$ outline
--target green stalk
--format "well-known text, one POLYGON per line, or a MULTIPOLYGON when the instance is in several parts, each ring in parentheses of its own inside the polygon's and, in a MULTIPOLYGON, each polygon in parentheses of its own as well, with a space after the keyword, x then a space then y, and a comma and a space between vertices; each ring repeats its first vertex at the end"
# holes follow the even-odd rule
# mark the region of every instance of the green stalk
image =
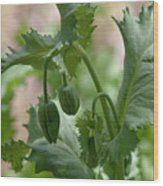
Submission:
MULTIPOLYGON (((89 57, 86 52, 83 48, 83 47, 78 44, 79 43, 74 42, 73 45, 77 51, 81 56, 90 74, 95 85, 96 89, 98 93, 102 93, 103 91, 103 90, 96 74, 91 64, 89 57)), ((109 109, 106 101, 104 97, 100 97, 100 100, 104 115, 104 116, 107 126, 108 131, 111 137, 112 140, 115 136, 114 128, 113 127, 111 121, 109 117, 109 109)), ((124 179, 124 160, 121 160, 118 165, 116 163, 115 168, 115 179, 119 179, 120 180, 124 179)), ((108 101, 110 102, 110 98, 108 101)))
POLYGON ((48 96, 47 83, 47 73, 48 65, 49 61, 47 57, 45 60, 44 67, 43 83, 43 87, 44 97, 44 102, 47 103, 48 103, 48 96))
MULTIPOLYGON (((92 66, 89 58, 87 54, 83 48, 83 47, 78 44, 79 43, 74 42, 73 45, 77 51, 81 56, 90 74, 95 85, 96 89, 98 93, 103 92, 103 90, 96 74, 92 66)), ((110 135, 111 139, 113 139, 115 134, 114 131, 114 129, 111 122, 109 115, 109 109, 106 101, 105 98, 101 97, 100 99, 104 115, 104 117, 106 121, 108 131, 110 135)))
POLYGON ((67 80, 65 71, 63 71, 62 74, 62 82, 64 86, 67 86, 67 80))
POLYGON ((95 113, 95 109, 97 101, 99 98, 104 97, 106 98, 111 108, 113 116, 114 116, 115 122, 117 126, 117 130, 118 128, 119 130, 120 126, 117 115, 114 105, 109 95, 105 93, 99 93, 95 98, 93 101, 92 108, 92 113, 94 118, 95 113))
POLYGON ((47 83, 47 75, 48 65, 52 58, 52 57, 56 55, 58 51, 57 48, 58 47, 54 47, 48 54, 45 58, 44 67, 43 83, 43 87, 44 97, 44 102, 47 103, 48 103, 48 98, 47 83))
POLYGON ((113 179, 118 180, 123 180, 124 178, 124 160, 122 159, 118 161, 120 162, 117 164, 116 163, 115 170, 115 178, 113 179))
MULTIPOLYGON (((47 82, 47 74, 48 62, 49 62, 48 58, 45 58, 44 66, 43 73, 43 92, 44 98, 45 110, 44 114, 46 118, 48 118, 47 115, 46 105, 48 104, 48 97, 47 82)), ((46 133, 48 136, 50 140, 50 136, 48 130, 47 121, 46 119, 45 126, 46 133)))
POLYGON ((56 51, 56 48, 53 48, 48 54, 45 58, 44 67, 43 82, 43 86, 44 98, 44 102, 47 103, 48 103, 48 97, 47 82, 47 75, 48 65, 56 51))

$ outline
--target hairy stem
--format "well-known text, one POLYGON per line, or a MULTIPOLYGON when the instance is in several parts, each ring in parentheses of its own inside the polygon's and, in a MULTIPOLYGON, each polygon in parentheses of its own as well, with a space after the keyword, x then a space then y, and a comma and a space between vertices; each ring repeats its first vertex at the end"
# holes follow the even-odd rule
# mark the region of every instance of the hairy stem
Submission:
MULTIPOLYGON (((96 74, 92 66, 89 58, 87 54, 83 48, 78 43, 74 42, 73 45, 77 51, 81 56, 91 76, 96 88, 97 92, 103 92, 103 90, 96 74)), ((101 97, 100 99, 103 111, 107 126, 109 134, 110 134, 111 139, 115 138, 114 137, 114 129, 111 122, 109 115, 109 109, 106 101, 105 98, 101 97)))

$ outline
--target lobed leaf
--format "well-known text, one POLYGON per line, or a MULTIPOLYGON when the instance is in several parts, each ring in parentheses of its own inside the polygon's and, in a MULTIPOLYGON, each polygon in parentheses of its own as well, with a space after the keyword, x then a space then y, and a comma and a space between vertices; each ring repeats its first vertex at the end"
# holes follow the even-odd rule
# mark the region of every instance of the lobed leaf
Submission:
MULTIPOLYGON (((13 82, 12 84, 11 82, 7 84, 5 88, 6 88, 6 90, 5 95, 2 96, 1 101, 2 101, 1 108, 1 122, 2 120, 1 125, 1 143, 3 144, 7 142, 8 140, 12 138, 15 132, 12 126, 12 121, 13 123, 14 119, 11 115, 11 110, 10 112, 9 105, 10 107, 9 100, 10 102, 13 96, 13 92, 10 90, 13 90, 14 86, 13 87, 13 82)), ((3 86, 2 89, 4 88, 3 86)))
POLYGON ((94 156, 96 156, 94 153, 93 157, 91 153, 90 155, 90 151, 89 140, 91 136, 94 136, 95 124, 93 120, 92 119, 92 113, 89 111, 88 111, 84 113, 82 117, 77 119, 76 124, 76 126, 79 130, 79 140, 81 147, 82 151, 81 153, 81 157, 83 160, 84 161, 90 166, 91 166, 95 163, 96 163, 97 159, 95 162, 96 157, 94 156))
POLYGON ((73 46, 70 46, 66 48, 65 49, 63 53, 63 60, 67 70, 70 76, 72 77, 76 76, 76 71, 77 67, 81 60, 81 58, 73 46))
POLYGON ((95 26, 92 25, 94 18, 95 11, 96 7, 89 3, 68 3, 66 4, 57 4, 57 6, 61 16, 61 27, 60 36, 63 43, 65 43, 67 42, 71 44, 74 40, 75 41, 79 40, 80 44, 84 45, 85 47, 90 40, 91 35, 95 27, 95 26))
POLYGON ((29 147, 26 146, 24 142, 20 140, 18 141, 11 140, 11 141, 2 145, 2 158, 3 160, 11 163, 12 167, 16 172, 20 171, 23 166, 22 167, 22 162, 25 156, 29 151, 29 147))
POLYGON ((153 123, 153 50, 153 7, 149 6, 148 8, 143 8, 139 15, 139 19, 136 18, 130 13, 128 7, 124 12, 124 17, 123 21, 118 21, 114 18, 120 30, 123 37, 125 48, 125 52, 124 71, 122 84, 120 89, 118 98, 117 103, 117 110, 119 121, 121 125, 121 129, 115 137, 109 144, 108 149, 109 160, 108 164, 114 169, 123 160, 134 150, 137 145, 139 140, 137 136, 137 130, 145 126, 149 122, 153 123))
POLYGON ((123 125, 123 126, 118 134, 109 144, 109 155, 110 161, 117 162, 122 159, 126 157, 130 152, 134 150, 138 142, 137 132, 129 130, 126 125, 123 125))
POLYGON ((74 153, 78 155, 76 156, 80 156, 80 145, 78 140, 78 136, 74 122, 74 119, 66 115, 62 110, 62 108, 61 108, 59 103, 57 102, 56 102, 60 115, 61 121, 60 121, 59 138, 60 139, 73 150, 74 153))
POLYGON ((88 111, 84 112, 83 116, 77 119, 76 124, 77 129, 78 127, 79 133, 79 139, 82 151, 81 154, 81 158, 91 167, 95 167, 99 163, 101 164, 104 160, 106 156, 109 139, 108 134, 104 128, 103 123, 103 121, 101 117, 96 115, 96 117, 94 120, 92 117, 92 112, 88 111))
MULTIPOLYGON (((2 58, 2 72, 3 72, 10 67, 17 64, 30 65, 37 69, 43 69, 44 59, 47 55, 52 54, 55 56, 59 54, 59 52, 63 51, 62 55, 64 63, 71 77, 75 76, 76 67, 81 60, 74 48, 71 46, 72 42, 77 41, 82 45, 85 46, 89 43, 92 33, 95 27, 92 24, 94 18, 95 8, 90 4, 71 3, 67 4, 58 4, 57 6, 59 10, 61 17, 61 31, 57 34, 55 39, 48 35, 41 36, 37 31, 33 29, 28 33, 22 35, 25 43, 24 47, 20 51, 16 51, 9 46, 11 53, 6 53, 6 56, 2 58), (67 49, 68 46, 71 49, 67 49)), ((49 69, 53 69, 56 68, 56 64, 54 61, 54 57, 49 65, 49 69)))
POLYGON ((95 11, 95 7, 88 3, 69 3, 67 4, 57 4, 61 17, 61 30, 59 34, 57 35, 61 38, 60 39, 65 46, 64 48, 63 46, 63 60, 66 67, 68 71, 70 76, 73 77, 75 76, 76 69, 81 60, 81 58, 76 51, 72 46, 73 41, 77 41, 84 47, 86 47, 90 42, 91 37, 92 33, 94 30, 95 26, 92 25, 94 18, 95 11))
POLYGON ((118 175, 118 171, 120 171, 125 167, 121 167, 122 164, 122 166, 124 165, 124 161, 127 156, 130 155, 131 152, 135 150, 139 141, 138 137, 137 136, 137 132, 129 130, 127 126, 124 124, 121 128, 120 132, 116 135, 116 136, 109 144, 106 148, 107 148, 107 153, 105 154, 104 169, 107 174, 108 174, 110 179, 120 179, 116 176, 118 175))
POLYGON ((139 133, 139 137, 141 140, 139 144, 138 145, 138 149, 137 147, 138 153, 138 160, 137 165, 139 169, 138 176, 137 174, 136 180, 153 180, 154 178, 154 143, 154 133, 153 126, 149 123, 147 126, 142 129, 140 129, 139 133))
POLYGON ((36 173, 38 173, 42 171, 49 171, 53 173, 55 177, 60 178, 82 179, 93 179, 94 177, 93 172, 86 166, 84 162, 81 161, 78 157, 66 144, 61 141, 58 140, 57 144, 49 144, 45 139, 41 139, 36 141, 31 145, 32 151, 28 159, 29 161, 33 161, 36 162, 36 173))
MULTIPOLYGON (((60 114, 60 119, 59 138, 60 139, 67 145, 78 155, 80 155, 80 146, 78 140, 77 133, 76 133, 74 124, 72 119, 65 115, 60 107, 59 103, 55 101, 55 105, 56 104, 60 114)), ((37 113, 38 105, 36 106, 31 106, 28 111, 29 117, 29 121, 28 123, 24 125, 27 129, 29 134, 28 139, 28 144, 30 144, 34 142, 36 140, 44 136, 43 135, 43 134, 38 121, 38 115, 37 113)), ((42 102, 43 97, 39 97, 40 101, 42 102)))
POLYGON ((15 130, 12 125, 14 121, 14 117, 11 115, 11 111, 10 109, 11 105, 10 103, 14 96, 14 90, 25 83, 25 79, 29 70, 30 69, 25 69, 22 67, 20 67, 20 71, 15 74, 15 72, 14 74, 16 68, 11 69, 6 73, 2 76, 2 81, 1 79, 2 84, 1 89, 2 89, 1 96, 1 103, 2 101, 1 110, 1 132, 1 143, 3 144, 8 142, 14 136, 15 132, 15 130))
MULTIPOLYGON (((23 38, 25 42, 25 46, 21 49, 22 50, 16 51, 10 47, 9 48, 11 52, 12 53, 6 53, 6 57, 3 57, 2 60, 2 72, 3 72, 10 67, 14 65, 21 64, 26 65, 30 65, 35 68, 38 69, 42 69, 44 62, 44 57, 50 53, 50 52, 54 47, 57 43, 56 42, 57 38, 55 39, 50 36, 45 35, 43 36, 39 34, 36 30, 32 29, 31 30, 31 31, 27 33, 22 35, 23 38)), ((53 63, 50 63, 49 67, 50 69, 55 67, 54 61, 53 63)))
POLYGON ((69 3, 67 4, 57 4, 57 7, 61 16, 61 27, 60 36, 61 40, 63 43, 67 42, 71 43, 75 40, 77 39, 77 31, 75 27, 76 27, 76 20, 74 14, 74 12, 78 9, 76 8, 80 5, 79 4, 69 3))
POLYGON ((29 136, 28 137, 28 143, 32 143, 33 142, 37 139, 43 136, 42 132, 39 126, 37 112, 37 108, 33 106, 31 106, 27 112, 28 112, 29 116, 29 122, 26 124, 24 124, 25 128, 27 128, 29 136))
POLYGON ((75 13, 75 17, 77 21, 76 28, 77 26, 78 35, 79 39, 79 43, 84 47, 86 47, 90 42, 91 36, 96 26, 93 25, 94 18, 96 7, 91 4, 87 3, 88 4, 80 4, 80 5, 75 13))
MULTIPOLYGON (((39 173, 35 173, 35 163, 33 162, 28 162, 30 161, 26 162, 23 164, 23 167, 20 172, 19 172, 15 174, 14 173, 14 177, 31 178, 54 178, 53 174, 52 173, 47 171, 43 171, 39 173)), ((13 177, 13 173, 10 175, 10 173, 6 173, 8 174, 6 175, 10 177, 11 176, 13 177)))
POLYGON ((119 120, 121 124, 125 123, 129 127, 132 131, 132 129, 137 130, 138 127, 142 127, 144 125, 149 121, 152 123, 153 117, 153 6, 149 6, 148 8, 143 8, 139 15, 139 19, 135 18, 129 11, 127 8, 124 12, 124 17, 123 21, 119 21, 115 20, 120 30, 123 37, 125 47, 125 51, 124 72, 123 79, 118 98, 117 103, 117 108, 119 116, 119 120))

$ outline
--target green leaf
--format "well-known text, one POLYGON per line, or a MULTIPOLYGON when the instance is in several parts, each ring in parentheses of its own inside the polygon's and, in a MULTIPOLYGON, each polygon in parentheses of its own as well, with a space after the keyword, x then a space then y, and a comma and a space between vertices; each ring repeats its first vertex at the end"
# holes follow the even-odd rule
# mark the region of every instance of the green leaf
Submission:
POLYGON ((87 46, 90 42, 91 36, 96 26, 92 25, 94 20, 94 18, 96 7, 89 3, 85 4, 80 4, 80 5, 75 13, 75 17, 77 22, 76 26, 79 38, 79 42, 83 47, 87 46))
POLYGON ((139 137, 141 140, 139 144, 138 145, 138 162, 137 162, 139 170, 139 173, 136 178, 138 180, 152 180, 154 179, 153 175, 154 167, 154 133, 153 126, 149 123, 144 129, 140 129, 139 133, 139 137))
POLYGON ((32 151, 28 159, 32 161, 36 162, 36 173, 38 173, 41 171, 46 171, 44 170, 51 171, 54 175, 55 177, 60 178, 82 179, 93 179, 94 177, 93 173, 92 172, 76 155, 66 144, 58 140, 56 144, 49 144, 45 139, 41 139, 36 141, 31 145, 32 151))
POLYGON ((88 3, 68 3, 66 4, 57 4, 61 17, 61 31, 60 36, 63 43, 67 42, 71 43, 74 41, 79 40, 80 44, 82 44, 83 46, 87 46, 86 45, 90 40, 91 35, 95 27, 93 26, 92 25, 94 19, 95 9, 96 9, 92 4, 88 3))
POLYGON ((68 47, 68 48, 64 50, 63 56, 63 60, 66 67, 70 76, 72 77, 76 75, 76 71, 77 67, 81 60, 81 58, 74 48, 71 46, 68 47))
POLYGON ((9 110, 8 106, 2 103, 1 108, 1 119, 2 123, 1 126, 1 143, 3 144, 7 142, 7 141, 13 137, 15 131, 14 130, 12 127, 12 123, 14 120, 11 115, 9 110))
POLYGON ((26 23, 21 23, 23 24, 20 24, 15 34, 15 39, 18 45, 19 44, 21 46, 25 45, 25 42, 22 37, 22 34, 25 34, 29 29, 26 23))
POLYGON ((28 111, 29 117, 29 121, 28 123, 24 125, 27 129, 29 134, 28 139, 28 143, 32 143, 33 142, 37 139, 43 136, 42 132, 39 126, 37 114, 37 108, 33 106, 32 105, 28 111))
POLYGON ((98 158, 98 162, 99 164, 103 164, 106 160, 106 156, 108 156, 107 152, 108 146, 110 140, 108 132, 106 128, 104 127, 107 127, 103 125, 103 121, 101 117, 100 116, 96 116, 95 127, 95 145, 98 158))
POLYGON ((57 6, 59 10, 61 17, 61 31, 58 35, 63 43, 66 45, 63 49, 63 60, 66 67, 70 76, 73 77, 75 76, 76 69, 81 60, 81 58, 71 44, 75 41, 77 41, 84 47, 85 47, 89 44, 92 33, 94 30, 95 26, 92 25, 94 18, 95 11, 95 7, 88 3, 82 3, 84 4, 76 3, 70 3, 66 4, 58 4, 57 6))
POLYGON ((61 107, 60 106, 59 102, 55 102, 57 105, 58 110, 59 110, 61 121, 60 121, 59 138, 67 145, 72 149, 74 153, 76 153, 79 157, 80 155, 80 151, 81 153, 80 146, 78 139, 78 134, 74 123, 75 123, 73 118, 72 118, 68 116, 63 112, 61 107))
POLYGON ((29 151, 29 147, 26 146, 24 142, 20 140, 18 141, 11 140, 10 142, 6 143, 3 145, 2 146, 2 158, 3 160, 11 163, 12 167, 16 172, 21 170, 22 166, 22 163, 23 159, 28 152, 29 151))
POLYGON ((16 173, 16 174, 12 172, 10 173, 11 172, 7 173, 8 174, 5 176, 9 177, 7 176, 11 177, 9 176, 15 177, 30 178, 54 178, 53 174, 52 173, 47 171, 43 171, 39 173, 35 173, 35 164, 36 163, 32 162, 27 161, 29 162, 24 162, 23 165, 23 167, 20 172, 16 173))
POLYGON ((124 166, 123 168, 125 158, 133 151, 134 151, 138 144, 139 140, 137 136, 137 132, 129 130, 125 124, 124 124, 119 132, 114 139, 110 142, 106 148, 107 148, 107 153, 106 151, 105 155, 104 167, 105 172, 107 173, 110 179, 119 179, 119 177, 117 177, 118 173, 119 170, 121 174, 122 169, 124 169, 124 166))
POLYGON ((124 125, 122 126, 120 131, 116 136, 109 144, 109 155, 110 161, 117 162, 122 159, 126 157, 130 152, 134 150, 138 142, 137 132, 129 130, 126 125, 124 125))
POLYGON ((107 163, 106 170, 110 178, 117 178, 114 172, 118 171, 117 168, 122 165, 122 161, 136 148, 139 141, 137 134, 138 128, 145 126, 148 122, 153 120, 153 50, 153 7, 149 6, 148 8, 143 8, 139 15, 139 19, 137 19, 130 13, 128 7, 124 12, 124 17, 123 21, 118 21, 114 18, 120 30, 123 37, 125 48, 125 53, 124 70, 123 79, 118 98, 117 103, 117 107, 119 120, 121 124, 121 129, 112 141, 108 144, 108 153, 109 157, 107 163), (112 169, 114 171, 109 171, 112 169))
POLYGON ((128 7, 124 12, 124 17, 123 21, 118 21, 114 18, 120 30, 123 37, 125 48, 125 53, 124 70, 123 79, 118 98, 117 103, 117 107, 119 119, 121 126, 120 130, 113 140, 109 143, 108 148, 108 153, 109 157, 104 165, 104 168, 110 179, 118 179, 117 175, 122 172, 117 172, 123 168, 123 162, 128 155, 136 148, 139 141, 137 134, 138 128, 145 126, 147 122, 152 121, 153 117, 153 56, 153 17, 152 8, 151 6, 147 8, 143 8, 139 16, 139 21, 130 13, 128 7))
POLYGON ((61 33, 60 31, 61 40, 64 44, 66 42, 71 42, 77 39, 77 32, 75 27, 76 25, 76 20, 74 14, 74 12, 78 9, 76 8, 80 5, 78 4, 73 3, 69 3, 67 4, 57 4, 57 7, 60 13, 61 17, 61 33))
POLYGON ((114 162, 110 162, 107 158, 104 165, 104 170, 107 175, 108 175, 110 180, 114 180, 116 176, 117 173, 116 168, 117 164, 114 162))
POLYGON ((6 88, 6 93, 2 96, 1 115, 2 119, 1 126, 1 141, 2 139, 1 143, 3 144, 7 142, 7 141, 13 137, 14 133, 14 129, 12 127, 12 123, 14 120, 14 119, 11 115, 9 107, 10 107, 9 101, 11 100, 13 96, 13 92, 10 90, 13 90, 13 86, 14 87, 12 83, 11 82, 7 84, 5 88, 6 88))
MULTIPOLYGON (((43 67, 44 61, 44 57, 53 49, 56 44, 57 37, 56 39, 55 39, 48 35, 49 36, 45 35, 43 36, 39 34, 36 30, 31 29, 31 31, 27 33, 22 35, 23 38, 25 42, 25 46, 21 49, 22 50, 16 51, 10 47, 9 48, 11 52, 12 53, 6 53, 6 57, 2 58, 2 72, 3 72, 10 67, 14 65, 21 64, 26 65, 30 65, 35 68, 38 69, 42 69, 43 67)), ((55 63, 53 62, 54 63, 50 63, 49 68, 50 69, 55 67, 55 63)))
POLYGON ((18 87, 24 84, 26 76, 29 71, 29 69, 28 68, 24 69, 25 68, 20 67, 20 71, 16 73, 14 73, 16 69, 17 68, 13 68, 7 71, 2 77, 2 83, 1 90, 2 88, 1 99, 2 104, 1 109, 2 107, 1 114, 1 135, 1 143, 3 144, 7 142, 12 138, 15 132, 14 127, 13 129, 12 123, 14 122, 14 118, 11 115, 11 101, 14 95, 14 90, 18 87))
MULTIPOLYGON (((77 133, 74 125, 74 121, 71 118, 64 114, 61 108, 59 103, 56 100, 55 103, 56 104, 60 114, 60 125, 59 134, 59 138, 65 143, 78 155, 80 155, 80 146, 78 140, 77 133)), ((31 106, 29 110, 28 111, 29 117, 29 121, 25 126, 28 130, 29 135, 28 139, 28 143, 30 144, 34 142, 36 140, 41 137, 43 137, 43 134, 40 127, 38 122, 37 111, 37 106, 31 106)), ((40 97, 40 99, 43 99, 43 97, 40 97)))
POLYGON ((98 160, 103 158, 103 153, 104 147, 108 138, 107 137, 104 132, 103 127, 103 122, 101 117, 97 116, 96 119, 92 119, 92 113, 89 111, 85 111, 87 112, 84 112, 83 116, 77 119, 76 124, 76 126, 79 130, 79 139, 81 146, 82 151, 81 153, 81 157, 90 167, 94 167, 97 166, 98 160))
POLYGON ((90 135, 91 137, 92 130, 95 130, 92 128, 95 128, 94 123, 92 119, 92 115, 90 114, 93 114, 89 111, 86 111, 81 118, 78 118, 76 122, 76 126, 79 130, 79 139, 82 151, 81 153, 81 157, 87 164, 91 164, 91 160, 92 160, 91 156, 89 152, 89 147, 88 142, 90 135))
POLYGON ((121 124, 125 123, 127 127, 132 130, 137 130, 138 127, 143 127, 149 120, 152 124, 153 116, 153 6, 149 6, 148 8, 143 8, 139 15, 139 19, 135 18, 129 11, 128 9, 124 10, 124 17, 123 21, 119 21, 115 20, 120 30, 123 37, 125 47, 125 51, 124 72, 123 79, 118 98, 117 103, 117 112, 119 116, 119 120, 121 124))
POLYGON ((132 129, 137 129, 137 127, 143 127, 148 122, 154 123, 153 122, 153 103, 154 99, 153 94, 153 79, 154 81, 153 72, 153 64, 149 64, 142 64, 141 68, 134 83, 134 86, 132 91, 132 95, 130 99, 130 102, 128 106, 125 118, 125 122, 131 130, 132 129))

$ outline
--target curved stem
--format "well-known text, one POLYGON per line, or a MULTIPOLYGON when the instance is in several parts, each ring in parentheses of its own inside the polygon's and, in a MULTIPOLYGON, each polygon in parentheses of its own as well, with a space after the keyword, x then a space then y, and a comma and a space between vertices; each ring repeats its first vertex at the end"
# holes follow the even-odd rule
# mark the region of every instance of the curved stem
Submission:
POLYGON ((109 95, 105 93, 99 93, 95 98, 93 101, 92 108, 92 113, 94 118, 95 114, 95 109, 97 101, 99 98, 104 97, 106 98, 111 108, 112 112, 113 115, 118 129, 120 128, 120 126, 117 115, 114 105, 109 95))
POLYGON ((65 71, 63 71, 62 74, 62 81, 64 86, 67 86, 67 80, 65 71))
POLYGON ((80 54, 84 61, 86 66, 87 66, 88 70, 89 71, 92 78, 96 87, 97 91, 97 92, 101 92, 103 91, 101 85, 95 72, 92 66, 89 58, 86 52, 83 48, 83 47, 78 44, 79 43, 74 42, 73 45, 76 49, 79 54, 80 54))
MULTIPOLYGON (((78 44, 79 43, 74 42, 73 45, 82 58, 92 78, 92 79, 94 82, 97 92, 103 92, 103 90, 96 74, 92 66, 89 58, 87 54, 83 48, 83 47, 78 44)), ((106 100, 104 98, 100 98, 101 103, 104 115, 107 125, 108 131, 111 137, 112 140, 114 136, 115 135, 113 126, 112 125, 111 121, 109 117, 109 110, 106 100)))

